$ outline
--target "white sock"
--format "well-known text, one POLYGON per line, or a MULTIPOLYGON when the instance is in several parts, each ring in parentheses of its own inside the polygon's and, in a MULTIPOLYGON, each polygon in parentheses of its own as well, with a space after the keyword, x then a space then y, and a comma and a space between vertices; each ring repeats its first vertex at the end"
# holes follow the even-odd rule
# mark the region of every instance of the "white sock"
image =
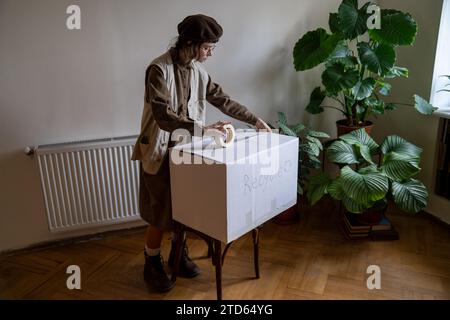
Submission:
POLYGON ((160 248, 152 249, 147 247, 149 246, 145 245, 145 250, 148 256, 156 256, 160 254, 160 248))

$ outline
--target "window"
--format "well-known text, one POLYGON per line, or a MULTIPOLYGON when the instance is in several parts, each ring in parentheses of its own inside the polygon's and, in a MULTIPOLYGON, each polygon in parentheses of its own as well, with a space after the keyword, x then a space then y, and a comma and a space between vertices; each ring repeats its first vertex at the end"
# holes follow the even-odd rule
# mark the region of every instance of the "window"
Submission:
POLYGON ((439 108, 435 113, 438 116, 446 118, 450 118, 450 92, 444 91, 437 92, 442 89, 450 89, 450 86, 445 86, 450 83, 449 78, 443 76, 446 75, 450 75, 450 0, 443 0, 443 4, 436 53, 432 86, 430 98, 430 102, 435 106, 439 108))

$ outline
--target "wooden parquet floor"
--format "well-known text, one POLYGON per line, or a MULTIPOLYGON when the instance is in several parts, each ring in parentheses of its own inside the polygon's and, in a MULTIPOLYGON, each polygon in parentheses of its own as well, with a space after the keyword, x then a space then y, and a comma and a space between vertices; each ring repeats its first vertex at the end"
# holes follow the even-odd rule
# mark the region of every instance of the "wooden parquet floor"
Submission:
MULTIPOLYGON (((425 214, 411 215, 391 209, 387 213, 400 235, 400 240, 389 241, 347 240, 340 229, 336 203, 326 198, 317 206, 313 208, 302 206, 299 223, 286 226, 278 225, 271 221, 264 224, 260 238, 260 261, 261 279, 254 279, 252 240, 250 233, 235 241, 228 252, 223 269, 223 299, 446 299, 450 299, 450 227, 425 214), (368 277, 367 270, 368 265, 378 265, 381 270, 381 289, 367 289, 366 282, 368 277)), ((86 241, 48 248, 29 250, 0 256, 0 298, 5 299, 216 299, 214 267, 206 256, 207 246, 203 240, 187 235, 190 255, 202 269, 202 273, 195 279, 178 278, 175 288, 166 294, 152 293, 143 280, 143 246, 144 228, 138 228, 86 241), (66 286, 66 268, 73 264, 81 267, 81 290, 69 290, 66 286)), ((166 260, 170 249, 170 234, 165 234, 162 250, 166 260)))

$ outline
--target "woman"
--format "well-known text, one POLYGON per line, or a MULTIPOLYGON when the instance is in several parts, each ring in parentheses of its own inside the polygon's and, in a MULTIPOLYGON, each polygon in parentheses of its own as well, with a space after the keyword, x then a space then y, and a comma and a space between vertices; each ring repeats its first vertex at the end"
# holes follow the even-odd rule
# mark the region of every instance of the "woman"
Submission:
MULTIPOLYGON (((145 99, 141 125, 141 133, 135 146, 132 159, 140 161, 140 215, 149 225, 146 232, 144 278, 155 290, 162 292, 168 291, 175 285, 170 280, 164 270, 160 250, 163 233, 172 230, 172 220, 168 148, 172 146, 170 135, 176 129, 183 128, 192 133, 209 129, 223 131, 224 122, 218 122, 204 128, 206 100, 227 115, 256 126, 256 128, 271 131, 266 123, 249 112, 247 108, 232 100, 224 93, 219 85, 213 82, 201 64, 210 56, 223 32, 221 27, 213 18, 200 14, 185 17, 178 27, 179 38, 175 46, 152 62, 147 68, 145 86, 145 99)), ((179 276, 192 278, 198 275, 200 271, 197 265, 188 257, 184 241, 179 269, 179 276)), ((175 248, 175 238, 173 237, 168 263, 173 268, 175 248)))

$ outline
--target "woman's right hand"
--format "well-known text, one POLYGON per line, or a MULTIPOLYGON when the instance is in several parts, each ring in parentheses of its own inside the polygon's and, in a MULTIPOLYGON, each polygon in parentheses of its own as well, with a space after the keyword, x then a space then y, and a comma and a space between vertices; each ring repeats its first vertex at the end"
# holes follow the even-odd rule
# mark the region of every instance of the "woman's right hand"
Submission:
POLYGON ((232 124, 231 123, 230 121, 224 121, 226 122, 220 121, 216 122, 216 123, 206 126, 203 128, 205 132, 207 131, 211 132, 212 131, 219 131, 225 138, 227 133, 226 131, 223 127, 228 124, 232 124))

